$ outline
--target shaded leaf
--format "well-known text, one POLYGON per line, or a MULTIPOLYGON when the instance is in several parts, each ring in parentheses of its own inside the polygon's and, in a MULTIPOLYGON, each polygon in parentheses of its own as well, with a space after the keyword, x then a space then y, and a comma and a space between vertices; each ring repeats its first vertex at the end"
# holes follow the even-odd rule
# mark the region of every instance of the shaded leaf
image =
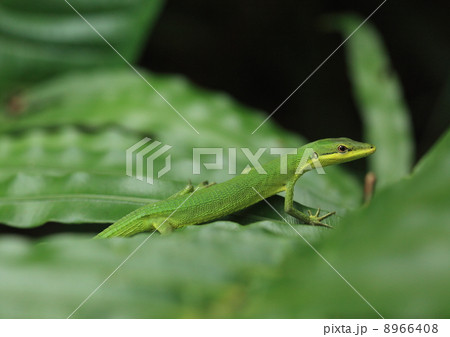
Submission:
MULTIPOLYGON (((205 226, 192 226, 168 236, 153 235, 127 263, 73 317, 159 318, 168 317, 221 317, 240 316, 239 310, 258 288, 266 276, 276 274, 276 268, 297 242, 297 233, 294 241, 288 236, 272 233, 275 225, 269 231, 265 223, 249 225, 245 228, 229 222, 218 222, 205 226)), ((2 318, 15 317, 66 318, 91 291, 96 288, 149 234, 128 239, 88 240, 86 236, 61 235, 50 238, 37 245, 22 239, 10 237, 0 239, 0 272, 2 280, 0 314, 2 318)))
MULTIPOLYGON (((65 1, 53 0, 38 1, 22 0, 17 1, 5 0, 0 3, 0 88, 12 90, 16 85, 42 79, 62 71, 110 65, 127 66, 122 60, 65 1)), ((162 4, 161 0, 146 1, 138 0, 124 2, 116 1, 97 1, 73 0, 69 3, 78 11, 131 63, 135 60, 142 46, 142 40, 159 13, 162 4)))
MULTIPOLYGON (((80 223, 111 223, 141 206, 166 198, 183 188, 187 183, 165 180, 157 180, 153 185, 122 175, 109 175, 91 174, 84 172, 75 172, 66 174, 44 174, 22 173, 0 178, 0 222, 14 226, 24 228, 37 226, 50 221, 75 224, 80 223)), ((248 224, 253 222, 270 220, 283 224, 283 220, 267 205, 262 204, 250 208, 246 211, 235 215, 229 218, 243 224, 248 224)), ((284 215, 284 199, 278 196, 268 200, 284 215)), ((305 212, 309 209, 296 203, 297 208, 305 212)), ((291 223, 299 223, 294 219, 289 217, 291 223)), ((333 219, 330 224, 336 224, 337 220, 333 219)))
POLYGON ((84 132, 74 127, 63 127, 55 130, 41 129, 35 129, 17 134, 8 134, 0 135, 0 176, 10 175, 19 172, 30 172, 34 174, 63 173, 82 171, 93 173, 125 175, 125 152, 128 146, 140 140, 140 136, 132 133, 116 129, 108 129, 95 133, 84 132))
MULTIPOLYGON (((404 99, 399 79, 391 67, 390 62, 381 38, 372 24, 366 23, 345 43, 349 72, 353 87, 354 96, 364 122, 365 137, 367 141, 376 145, 377 149, 376 155, 369 157, 370 168, 377 176, 378 186, 383 187, 402 178, 410 172, 414 158, 414 146, 412 128, 408 108, 404 99)), ((364 19, 353 15, 343 15, 332 18, 336 25, 342 32, 345 37, 351 34, 364 19)))

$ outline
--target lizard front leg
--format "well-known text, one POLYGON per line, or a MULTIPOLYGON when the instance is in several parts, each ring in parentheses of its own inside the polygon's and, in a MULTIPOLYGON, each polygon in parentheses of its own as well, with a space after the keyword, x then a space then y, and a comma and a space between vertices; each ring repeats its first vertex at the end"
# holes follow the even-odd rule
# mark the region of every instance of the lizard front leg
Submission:
POLYGON ((317 212, 314 216, 308 211, 310 215, 307 215, 298 210, 294 208, 293 203, 294 183, 290 182, 286 184, 286 190, 285 203, 284 208, 286 213, 298 219, 306 224, 314 226, 324 226, 322 227, 333 228, 327 224, 320 222, 323 220, 336 213, 335 212, 331 212, 323 216, 319 216, 320 210, 319 208, 317 212))

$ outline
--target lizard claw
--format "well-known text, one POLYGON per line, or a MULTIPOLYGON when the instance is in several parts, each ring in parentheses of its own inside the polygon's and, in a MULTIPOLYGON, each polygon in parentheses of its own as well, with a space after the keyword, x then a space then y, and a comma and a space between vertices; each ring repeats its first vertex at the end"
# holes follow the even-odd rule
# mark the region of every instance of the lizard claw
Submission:
POLYGON ((316 226, 320 226, 325 227, 330 229, 334 229, 334 227, 330 225, 320 222, 319 221, 316 225, 316 226))
MULTIPOLYGON (((320 222, 321 221, 335 214, 336 212, 334 211, 332 212, 330 212, 322 216, 317 218, 320 222)), ((318 215, 317 213, 316 217, 318 215)))
POLYGON ((320 213, 320 208, 318 208, 316 213, 315 216, 316 217, 318 217, 320 213))

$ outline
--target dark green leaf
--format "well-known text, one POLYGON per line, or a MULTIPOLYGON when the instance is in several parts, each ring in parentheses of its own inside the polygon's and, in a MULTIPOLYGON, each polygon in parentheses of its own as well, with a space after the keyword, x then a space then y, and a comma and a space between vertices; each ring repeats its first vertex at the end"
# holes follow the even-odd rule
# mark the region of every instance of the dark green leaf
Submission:
MULTIPOLYGON (((222 317, 239 316, 249 296, 257 293, 264 278, 276 274, 276 267, 293 248, 292 238, 272 234, 259 228, 246 228, 230 223, 217 223, 206 226, 193 226, 169 236, 153 235, 138 251, 73 317, 78 318, 117 318, 222 317)), ((66 318, 147 236, 140 235, 132 239, 90 240, 86 237, 56 236, 36 245, 19 238, 0 238, 0 270, 2 282, 0 289, 0 318, 66 318)))
MULTIPOLYGON (((27 0, 5 0, 0 3, 0 89, 12 91, 15 85, 35 81, 66 70, 75 69, 91 68, 97 66, 117 65, 127 67, 123 61, 64 0, 53 0, 37 1, 27 0)), ((142 46, 142 41, 147 31, 157 17, 162 4, 162 0, 145 1, 141 0, 124 1, 97 1, 73 0, 69 3, 112 44, 129 62, 134 62, 142 46)))
MULTIPOLYGON (((378 152, 369 158, 371 170, 376 174, 379 187, 383 187, 402 178, 410 172, 414 156, 414 147, 411 123, 408 108, 404 100, 400 82, 391 66, 381 38, 373 26, 369 23, 365 23, 345 44, 348 57, 348 67, 353 87, 354 95, 364 122, 365 134, 368 142, 375 144, 378 152)), ((345 37, 351 34, 364 19, 353 15, 344 15, 334 18, 336 25, 342 32, 345 37)))

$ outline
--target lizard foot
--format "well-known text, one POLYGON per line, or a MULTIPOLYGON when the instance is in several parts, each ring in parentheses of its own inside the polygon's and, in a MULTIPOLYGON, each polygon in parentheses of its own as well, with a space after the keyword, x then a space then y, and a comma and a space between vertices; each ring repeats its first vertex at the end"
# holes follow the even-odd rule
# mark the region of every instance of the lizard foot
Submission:
POLYGON ((309 224, 315 226, 320 226, 329 228, 333 228, 333 227, 327 224, 320 222, 323 220, 335 214, 337 212, 330 212, 322 216, 319 216, 320 212, 320 208, 318 208, 316 213, 313 215, 310 210, 308 210, 309 218, 309 224))

